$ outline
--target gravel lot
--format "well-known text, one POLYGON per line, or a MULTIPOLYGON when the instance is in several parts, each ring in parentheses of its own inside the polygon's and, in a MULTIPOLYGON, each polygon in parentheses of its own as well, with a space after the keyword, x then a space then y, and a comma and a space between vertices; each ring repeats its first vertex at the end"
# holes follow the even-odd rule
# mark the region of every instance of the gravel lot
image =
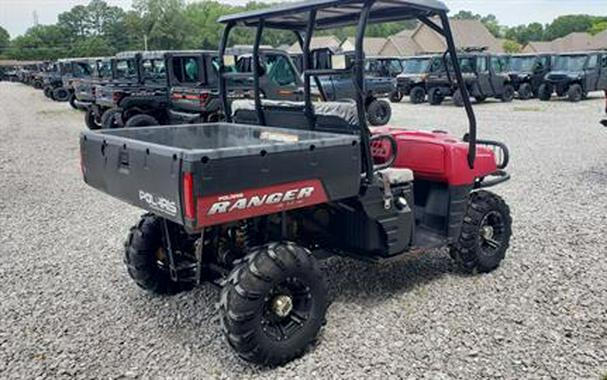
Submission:
MULTIPOLYGON (((511 205, 515 225, 512 244, 502 268, 489 275, 463 276, 442 250, 384 265, 371 265, 343 259, 327 260, 325 269, 330 280, 332 303, 319 344, 304 357, 281 368, 270 370, 254 367, 236 358, 221 338, 213 307, 218 291, 209 285, 174 298, 150 296, 137 288, 129 279, 122 263, 122 241, 142 212, 86 187, 79 176, 78 135, 84 126, 82 113, 46 99, 41 92, 19 84, 0 83, 0 277, 2 293, 0 301, 0 378, 72 377, 81 378, 351 378, 472 379, 483 378, 524 379, 599 379, 607 373, 607 129, 599 126, 604 101, 598 93, 590 100, 575 105, 564 101, 540 102, 489 103, 476 107, 482 137, 505 141, 511 148, 513 181, 496 189, 511 205)), ((408 105, 395 105, 393 125, 430 129, 449 129, 460 135, 466 127, 463 111, 451 106, 408 105)))

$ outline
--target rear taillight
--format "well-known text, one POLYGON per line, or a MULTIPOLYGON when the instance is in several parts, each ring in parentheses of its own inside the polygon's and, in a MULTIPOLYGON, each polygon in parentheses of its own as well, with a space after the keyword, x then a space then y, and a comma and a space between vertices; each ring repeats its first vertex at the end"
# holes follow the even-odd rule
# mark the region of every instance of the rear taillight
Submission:
POLYGON ((186 172, 183 176, 183 194, 184 214, 185 218, 191 220, 195 220, 195 206, 194 201, 193 182, 193 178, 192 173, 186 172))
POLYGON ((120 92, 114 92, 112 95, 112 101, 117 104, 121 100, 124 95, 124 93, 120 92))

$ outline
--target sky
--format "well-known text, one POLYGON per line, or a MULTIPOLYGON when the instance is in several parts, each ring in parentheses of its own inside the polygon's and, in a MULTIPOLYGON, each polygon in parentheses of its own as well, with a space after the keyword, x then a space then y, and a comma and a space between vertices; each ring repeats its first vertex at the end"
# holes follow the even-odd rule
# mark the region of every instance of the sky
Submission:
MULTIPOLYGON (((607 16, 607 0, 444 0, 452 13, 456 13, 460 10, 467 10, 484 15, 491 13, 496 15, 501 24, 512 26, 538 21, 544 23, 550 22, 559 15, 570 14, 587 14, 607 16)), ((35 11, 40 24, 51 24, 56 22, 58 14, 67 10, 76 5, 87 4, 89 0, 0 0, 0 26, 4 27, 13 37, 20 34, 33 25, 35 11)), ((133 0, 106 0, 107 3, 129 9, 133 0)), ((235 5, 242 5, 248 0, 219 0, 225 3, 235 5)), ((190 2, 198 0, 186 0, 190 2)))

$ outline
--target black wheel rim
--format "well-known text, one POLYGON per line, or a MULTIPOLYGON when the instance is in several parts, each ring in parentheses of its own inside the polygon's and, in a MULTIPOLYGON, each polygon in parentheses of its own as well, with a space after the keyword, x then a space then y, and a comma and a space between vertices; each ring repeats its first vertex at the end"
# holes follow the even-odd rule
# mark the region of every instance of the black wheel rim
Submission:
POLYGON ((313 303, 312 295, 310 287, 303 281, 295 277, 289 277, 283 282, 272 289, 265 298, 261 322, 263 330, 269 337, 277 341, 285 341, 290 339, 303 329, 310 316, 313 303))
POLYGON ((486 214, 482 220, 479 229, 479 242, 478 242, 481 253, 486 256, 492 256, 499 252, 504 243, 505 232, 506 228, 505 222, 502 214, 497 211, 493 211, 486 214))

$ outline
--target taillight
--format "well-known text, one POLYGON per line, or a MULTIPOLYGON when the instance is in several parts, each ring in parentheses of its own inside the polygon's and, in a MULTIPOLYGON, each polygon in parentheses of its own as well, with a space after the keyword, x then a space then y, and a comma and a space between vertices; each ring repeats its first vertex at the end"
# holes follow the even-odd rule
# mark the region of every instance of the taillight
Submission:
POLYGON ((121 99, 124 95, 124 93, 120 92, 114 92, 112 95, 112 101, 117 104, 121 99))
POLYGON ((193 177, 191 172, 186 172, 183 176, 183 194, 184 214, 185 218, 191 220, 195 220, 195 206, 194 202, 193 181, 193 177))

